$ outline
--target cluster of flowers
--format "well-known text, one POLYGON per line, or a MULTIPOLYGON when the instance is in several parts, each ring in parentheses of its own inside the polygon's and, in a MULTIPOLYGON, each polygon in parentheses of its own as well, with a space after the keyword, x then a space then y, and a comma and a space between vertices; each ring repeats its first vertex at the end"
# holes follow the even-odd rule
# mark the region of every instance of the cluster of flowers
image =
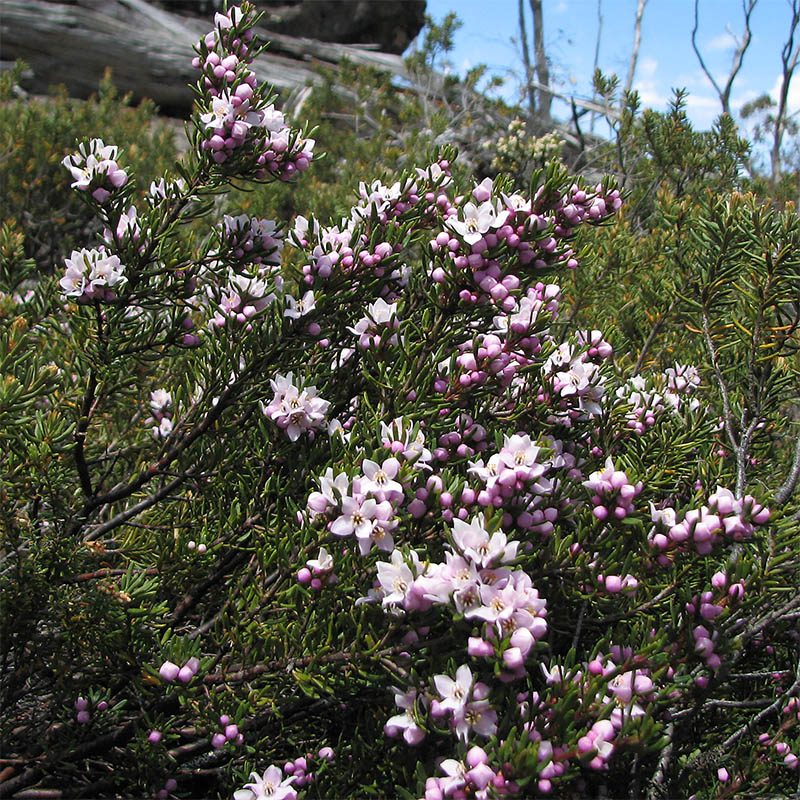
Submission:
MULTIPOLYGON (((296 788, 301 788, 312 783, 315 777, 315 772, 308 771, 309 763, 313 757, 311 753, 284 764, 283 771, 275 765, 270 765, 262 775, 251 773, 251 782, 242 789, 234 792, 234 800, 296 800, 297 796, 296 788)), ((334 757, 334 750, 329 747, 322 747, 317 755, 321 762, 331 761, 334 757)))
POLYGON ((617 519, 623 519, 634 512, 633 499, 642 492, 643 485, 641 481, 635 484, 630 483, 625 472, 614 468, 613 458, 609 457, 606 461, 604 469, 593 472, 583 484, 586 488, 592 492, 591 501, 593 506, 592 513, 598 520, 603 521, 611 515, 617 519))
MULTIPOLYGON (((476 453, 483 452, 488 448, 487 433, 486 429, 477 423, 467 414, 461 414, 457 419, 455 428, 439 436, 438 446, 433 452, 434 458, 440 461, 445 462, 452 458, 472 458, 476 453)), ((443 517, 446 522, 452 522, 453 515, 449 508, 452 503, 452 497, 446 492, 441 495, 440 502, 444 509, 443 517)), ((419 499, 423 500, 427 499, 427 495, 419 499)))
MULTIPOLYGON (((518 708, 530 741, 537 743, 537 788, 543 795, 553 790, 552 780, 564 774, 576 756, 592 769, 603 770, 611 758, 626 722, 644 716, 645 708, 637 701, 648 702, 653 696, 654 684, 646 670, 622 666, 630 657, 630 652, 616 646, 608 658, 599 657, 584 666, 584 670, 565 674, 557 667, 550 670, 542 667, 548 685, 575 683, 588 688, 590 682, 599 677, 606 678, 606 695, 590 703, 582 702, 577 718, 595 720, 578 741, 576 750, 572 751, 550 740, 549 721, 553 715, 553 709, 542 701, 538 692, 518 694, 518 708)), ((462 798, 474 796, 482 799, 520 791, 518 785, 504 775, 502 767, 493 769, 489 765, 489 757, 484 749, 473 745, 464 760, 446 759, 438 766, 446 776, 427 778, 425 800, 441 800, 445 797, 462 798)), ((436 676, 435 682, 445 702, 433 700, 439 707, 463 703, 463 697, 467 697, 472 678, 467 667, 461 667, 454 682, 446 676, 436 676)), ((411 696, 397 693, 395 699, 399 707, 407 709, 406 713, 392 718, 387 725, 396 736, 396 729, 408 728, 421 708, 411 696)), ((489 736, 495 729, 491 719, 484 726, 489 736)), ((581 697, 592 697, 590 692, 582 692, 581 697)))
POLYGON ((212 746, 216 749, 220 749, 230 742, 236 745, 241 745, 244 741, 244 737, 235 723, 232 723, 228 715, 221 715, 218 722, 222 726, 223 730, 214 734, 211 739, 212 746))
POLYGON ((677 511, 670 506, 658 510, 651 504, 651 519, 654 524, 649 536, 652 546, 661 552, 657 559, 664 565, 670 565, 669 551, 685 550, 692 546, 702 555, 707 555, 723 536, 738 541, 751 537, 756 526, 766 524, 770 517, 770 511, 759 503, 749 494, 738 500, 731 491, 718 486, 716 490, 708 499, 708 506, 687 510, 679 521, 677 511))
POLYGON ((130 241, 136 242, 139 240, 141 233, 137 217, 137 207, 131 206, 120 215, 114 231, 106 227, 103 232, 103 238, 110 247, 118 247, 130 241))
POLYGON ((269 381, 275 394, 268 405, 262 404, 263 413, 274 421, 287 435, 291 441, 295 441, 306 431, 312 439, 315 431, 327 425, 327 413, 330 406, 329 402, 319 397, 315 386, 294 385, 294 376, 291 372, 286 375, 278 375, 269 381))
MULTIPOLYGON (((548 339, 548 325, 557 318, 560 289, 557 285, 539 283, 528 289, 513 312, 499 314, 493 318, 494 332, 479 335, 460 344, 453 365, 449 358, 439 364, 439 374, 434 382, 434 389, 440 393, 460 393, 476 386, 483 386, 493 379, 503 388, 510 386, 520 370, 536 363, 535 357, 542 351, 542 342, 548 339)), ((490 267, 486 273, 496 272, 499 277, 499 268, 490 267)))
MULTIPOLYGON (((729 586, 726 573, 719 571, 712 576, 711 583, 714 589, 722 592, 723 597, 716 597, 713 591, 704 591, 699 596, 694 596, 685 606, 686 613, 696 619, 698 615, 703 621, 692 628, 695 652, 702 658, 709 669, 714 670, 720 666, 721 658, 715 650, 719 634, 711 627, 717 617, 723 613, 727 604, 736 602, 742 599, 745 593, 744 581, 740 581, 729 586)), ((698 678, 701 684, 706 681, 705 675, 698 678)))
POLYGON ((217 165, 226 162, 240 149, 248 144, 248 154, 254 157, 255 177, 276 176, 284 180, 296 173, 308 169, 313 157, 314 140, 301 137, 287 126, 283 115, 264 97, 255 75, 247 67, 256 52, 252 48, 254 14, 249 6, 244 11, 242 7, 232 7, 227 14, 215 14, 215 28, 195 45, 197 56, 193 58, 192 65, 203 72, 201 88, 211 100, 210 109, 198 116, 204 135, 201 146, 217 165))
POLYGON ((308 498, 308 506, 311 518, 323 514, 331 519, 327 527, 333 535, 341 537, 355 535, 362 555, 366 555, 374 546, 389 553, 394 549, 392 531, 398 526, 397 505, 405 498, 402 484, 397 479, 401 465, 399 460, 393 456, 380 463, 366 458, 362 464, 363 474, 350 481, 345 473, 341 473, 334 478, 330 469, 320 479, 320 492, 313 492, 308 498))
POLYGON ((172 397, 170 393, 163 389, 157 389, 150 393, 150 398, 149 405, 153 416, 145 420, 145 424, 152 425, 152 433, 155 438, 166 438, 172 432, 173 426, 171 407, 172 407, 172 397))
MULTIPOLYGON (((774 741, 770 742, 771 736, 767 733, 761 733, 758 738, 759 744, 764 747, 772 747, 785 765, 791 769, 796 769, 800 763, 800 760, 796 754, 791 751, 791 747, 785 742, 781 741, 774 741)), ((800 700, 796 697, 792 697, 781 711, 785 715, 794 715, 800 721, 800 700)))
POLYGON ((440 210, 450 208, 450 200, 441 190, 452 181, 447 172, 449 161, 441 160, 423 169, 418 167, 416 180, 412 177, 387 187, 378 180, 368 186, 362 183, 359 190, 362 201, 351 208, 349 217, 343 218, 338 226, 321 227, 317 220, 310 220, 298 215, 291 237, 296 246, 310 252, 310 262, 302 267, 305 282, 312 286, 316 281, 329 279, 335 269, 348 274, 369 270, 376 277, 388 279, 383 291, 389 293, 392 288, 401 288, 406 284, 409 268, 398 264, 396 256, 399 249, 374 234, 373 224, 384 230, 397 224, 399 218, 412 209, 417 213, 424 204, 423 215, 431 218, 440 210), (371 235, 367 235, 363 230, 365 226, 371 228, 371 235))
POLYGON ((65 296, 84 302, 92 300, 101 300, 110 301, 116 298, 115 290, 127 283, 124 266, 118 256, 110 254, 103 246, 96 249, 88 249, 74 250, 69 258, 65 259, 66 271, 59 283, 65 296))
POLYGON ((481 800, 492 797, 499 797, 518 794, 520 786, 513 781, 507 781, 502 771, 493 769, 488 765, 489 757, 483 748, 476 745, 469 749, 463 761, 452 759, 443 759, 439 765, 441 770, 445 773, 445 777, 430 777, 426 779, 424 800, 442 800, 446 797, 456 800, 464 800, 473 796, 481 800))
POLYGON ((189 683, 194 677, 199 669, 200 663, 196 657, 190 657, 181 668, 171 661, 165 661, 159 669, 159 675, 167 682, 173 682, 177 679, 183 683, 189 683))
POLYGON ((518 302, 513 293, 523 283, 515 270, 515 263, 522 267, 530 265, 536 268, 558 265, 574 268, 578 265, 574 252, 567 243, 575 228, 584 222, 601 220, 622 207, 618 190, 607 190, 600 184, 590 193, 576 184, 547 212, 540 214, 534 210, 543 192, 543 187, 532 200, 517 194, 509 195, 497 189, 488 177, 472 190, 472 200, 451 203, 445 194, 436 200, 445 228, 429 242, 436 260, 430 275, 435 282, 444 283, 453 280, 461 284, 468 273, 473 277, 473 288, 460 290, 460 298, 467 303, 492 302, 506 312, 514 311, 518 302))
POLYGON ((321 227, 317 220, 298 216, 290 238, 293 244, 309 251, 310 262, 302 267, 305 283, 313 285, 319 280, 327 280, 333 273, 335 268, 343 272, 352 274, 364 269, 371 270, 376 277, 389 277, 397 287, 403 285, 407 276, 407 268, 397 266, 394 246, 384 240, 372 245, 367 236, 359 231, 360 221, 355 219, 343 220, 339 226, 321 227))
MULTIPOLYGON (((410 178, 402 183, 398 181, 387 187, 380 181, 375 181, 368 185, 363 182, 359 183, 359 195, 362 202, 352 207, 351 212, 351 218, 355 220, 362 220, 366 222, 375 219, 383 226, 391 220, 401 216, 420 201, 419 184, 410 178)), ((435 197, 431 192, 426 200, 431 203, 435 197)))
POLYGON ((373 348, 377 349, 383 346, 396 346, 399 342, 398 331, 400 324, 397 314, 397 303, 387 303, 383 298, 379 298, 367 307, 365 316, 358 321, 355 326, 349 328, 350 332, 358 337, 358 346, 363 349, 373 348))
POLYGON ((325 585, 335 585, 337 582, 337 577, 334 571, 334 564, 332 556, 327 551, 324 547, 321 547, 317 558, 307 560, 306 566, 300 569, 297 574, 298 582, 305 585, 308 584, 313 590, 318 591, 325 585))
MULTIPOLYGON (((408 745, 416 745, 425 738, 425 731, 419 726, 422 716, 428 714, 433 721, 447 721, 450 728, 462 742, 467 743, 471 730, 483 737, 488 738, 496 733, 498 715, 488 702, 489 685, 475 680, 471 669, 465 664, 457 669, 455 678, 442 674, 433 677, 435 692, 420 693, 415 687, 405 692, 394 688, 396 705, 403 712, 392 717, 386 722, 384 730, 388 737, 402 736, 408 745)), ((480 748, 471 748, 474 753, 474 772, 452 759, 443 761, 441 767, 449 777, 436 782, 436 786, 447 794, 469 783, 482 791, 498 775, 488 767, 488 755, 480 748), (478 750, 483 755, 478 758, 478 750)), ((430 790, 434 786, 429 781, 426 788, 430 790)))
POLYGON ((626 413, 626 426, 639 435, 654 425, 657 418, 668 407, 676 414, 685 409, 695 412, 699 407, 699 402, 695 397, 685 401, 700 385, 700 377, 696 367, 676 363, 674 367, 668 369, 661 375, 652 380, 642 375, 635 376, 617 389, 617 397, 632 408, 626 413))
POLYGON ((283 295, 283 280, 280 274, 280 255, 283 245, 283 234, 273 221, 244 215, 233 217, 225 215, 219 234, 219 248, 210 256, 217 261, 204 274, 206 297, 204 304, 208 306, 210 331, 219 330, 232 323, 240 324, 250 331, 253 318, 283 295), (220 266, 222 262, 230 265, 226 270, 220 266))
POLYGON ((492 169, 498 172, 517 172, 527 164, 543 165, 548 162, 559 158, 564 142, 554 131, 539 137, 532 136, 526 133, 526 123, 517 117, 509 123, 507 135, 500 138, 496 141, 485 141, 483 147, 494 154, 491 164, 492 169))
MULTIPOLYGON (((574 683, 587 688, 592 681, 598 678, 605 679, 605 694, 597 699, 581 701, 581 715, 595 720, 578 742, 577 748, 580 758, 592 756, 587 765, 593 769, 603 769, 613 754, 616 745, 615 740, 627 722, 644 716, 646 712, 643 705, 651 701, 654 695, 654 684, 647 669, 641 665, 631 666, 633 654, 630 648, 613 646, 607 656, 599 655, 584 665, 582 670, 566 673, 556 666, 549 669, 541 666, 548 685, 557 687, 565 683, 574 683)), ((549 741, 547 752, 561 755, 557 763, 554 759, 539 775, 541 791, 550 791, 550 779, 567 769, 569 756, 549 741), (546 786, 541 786, 541 781, 548 781, 546 786)), ((539 753, 547 731, 547 719, 553 709, 547 709, 536 718, 543 730, 530 726, 531 741, 540 741, 539 753)), ((594 698, 594 692, 581 692, 579 697, 594 698)), ((530 705, 535 707, 540 700, 534 692, 530 705)))
MULTIPOLYGON (((76 719, 78 723, 85 724, 89 722, 91 718, 89 710, 89 701, 82 696, 77 698, 74 705, 76 712, 76 719)), ((96 703, 96 710, 103 711, 108 708, 108 704, 106 700, 101 700, 96 703)))
POLYGON ((113 192, 125 185, 128 180, 128 174, 117 164, 118 148, 113 145, 105 145, 101 139, 97 138, 80 143, 78 151, 65 157, 62 163, 70 172, 75 181, 70 186, 80 191, 89 191, 94 199, 101 204, 105 202, 113 192))
POLYGON ((605 377, 601 374, 599 363, 611 357, 613 351, 610 344, 604 340, 600 331, 578 331, 575 335, 575 342, 562 342, 548 357, 542 366, 543 384, 538 400, 552 404, 554 413, 552 420, 568 425, 574 420, 602 414, 601 402, 605 394, 605 377))

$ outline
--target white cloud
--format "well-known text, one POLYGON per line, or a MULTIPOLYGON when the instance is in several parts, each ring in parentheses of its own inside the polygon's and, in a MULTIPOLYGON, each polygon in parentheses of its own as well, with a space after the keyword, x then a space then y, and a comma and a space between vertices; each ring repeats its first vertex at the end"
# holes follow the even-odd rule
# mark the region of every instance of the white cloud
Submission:
POLYGON ((709 51, 725 51, 733 49, 737 46, 736 38, 734 36, 729 30, 714 37, 708 41, 705 46, 705 49, 709 51))
POLYGON ((659 86, 656 79, 659 65, 657 60, 651 57, 646 57, 639 60, 637 67, 637 78, 634 82, 633 88, 639 93, 640 100, 643 107, 649 107, 658 110, 665 106, 669 98, 663 87, 659 86))
MULTIPOLYGON (((794 113, 800 110, 800 80, 795 76, 790 84, 788 98, 788 107, 789 113, 794 113)), ((782 86, 783 80, 782 74, 777 75, 769 94, 777 104, 782 86)))

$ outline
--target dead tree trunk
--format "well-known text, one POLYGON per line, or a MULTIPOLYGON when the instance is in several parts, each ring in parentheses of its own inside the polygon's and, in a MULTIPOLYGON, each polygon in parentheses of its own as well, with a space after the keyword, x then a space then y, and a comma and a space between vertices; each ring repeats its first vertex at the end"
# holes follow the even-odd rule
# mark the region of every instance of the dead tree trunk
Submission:
MULTIPOLYGON (((111 67, 115 84, 123 93, 131 92, 136 100, 149 96, 160 108, 182 115, 191 107, 193 97, 187 85, 196 81, 199 73, 191 67, 192 45, 211 28, 209 22, 160 10, 144 0, 79 0, 71 2, 53 2, 49 0, 0 0, 0 60, 24 59, 32 68, 34 76, 25 87, 35 92, 44 92, 53 83, 64 83, 73 96, 86 97, 96 90, 106 67, 111 67)), ((329 43, 258 30, 272 45, 252 66, 258 80, 272 83, 277 89, 291 91, 318 79, 313 69, 314 60, 334 65, 345 55, 354 63, 367 64, 398 74, 405 74, 404 63, 400 56, 377 52, 366 46, 329 43)))

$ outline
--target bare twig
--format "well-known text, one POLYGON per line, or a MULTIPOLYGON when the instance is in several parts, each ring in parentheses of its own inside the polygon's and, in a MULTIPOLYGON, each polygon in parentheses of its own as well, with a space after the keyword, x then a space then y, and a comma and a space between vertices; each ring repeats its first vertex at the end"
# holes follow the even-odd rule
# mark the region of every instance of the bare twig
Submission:
POLYGON ((731 70, 724 88, 720 87, 704 60, 697 43, 697 36, 699 25, 699 0, 695 0, 694 9, 694 25, 691 36, 692 46, 704 73, 718 94, 722 107, 723 112, 730 115, 730 97, 734 81, 742 65, 743 59, 751 41, 752 36, 750 23, 750 19, 758 0, 741 0, 745 19, 745 25, 741 40, 735 40, 736 44, 731 70))
POLYGON ((716 347, 711 332, 710 320, 707 309, 704 308, 702 314, 703 331, 713 368, 721 393, 723 404, 725 430, 732 447, 737 453, 739 449, 738 434, 732 412, 727 384, 722 374, 720 366, 716 347))
POLYGON ((786 504, 793 494, 800 479, 800 434, 796 440, 794 460, 788 476, 786 480, 776 493, 774 499, 774 506, 780 507, 786 504))
POLYGON ((800 43, 795 47, 794 40, 800 20, 800 0, 791 0, 791 10, 792 14, 788 37, 781 51, 782 79, 778 103, 778 107, 774 122, 773 137, 773 144, 770 155, 772 178, 773 185, 777 183, 780 179, 782 171, 781 160, 781 148, 784 134, 786 129, 789 91, 791 81, 800 56, 800 43))
POLYGON ((623 96, 631 91, 636 69, 641 40, 641 31, 643 14, 648 0, 638 0, 634 30, 634 42, 629 65, 628 73, 624 87, 623 96))
POLYGON ((667 772, 672 756, 674 745, 673 740, 674 726, 671 721, 666 727, 665 734, 668 738, 668 742, 662 750, 656 770, 651 780, 647 796, 648 800, 655 800, 665 796, 666 792, 665 785, 667 772))

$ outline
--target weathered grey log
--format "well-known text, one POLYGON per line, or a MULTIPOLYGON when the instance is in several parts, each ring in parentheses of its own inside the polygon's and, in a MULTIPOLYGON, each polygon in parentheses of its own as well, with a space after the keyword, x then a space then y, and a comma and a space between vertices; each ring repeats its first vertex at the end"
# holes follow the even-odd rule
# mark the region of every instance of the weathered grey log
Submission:
MULTIPOLYGON (((54 83, 64 83, 72 96, 85 97, 95 91, 106 67, 111 67, 115 84, 123 93, 132 92, 136 100, 147 96, 168 112, 185 114, 194 99, 186 84, 196 82, 197 72, 191 67, 192 45, 211 28, 210 21, 170 13, 143 0, 75 0, 71 3, 46 0, 0 0, 0 59, 8 61, 21 58, 32 67, 33 77, 24 84, 29 91, 41 93, 54 83)), ((312 66, 314 61, 335 65, 344 55, 354 63, 371 65, 398 74, 404 74, 403 60, 397 55, 372 51, 368 47, 337 44, 264 31, 260 34, 273 43, 252 67, 257 77, 288 93, 317 79, 312 66)))

